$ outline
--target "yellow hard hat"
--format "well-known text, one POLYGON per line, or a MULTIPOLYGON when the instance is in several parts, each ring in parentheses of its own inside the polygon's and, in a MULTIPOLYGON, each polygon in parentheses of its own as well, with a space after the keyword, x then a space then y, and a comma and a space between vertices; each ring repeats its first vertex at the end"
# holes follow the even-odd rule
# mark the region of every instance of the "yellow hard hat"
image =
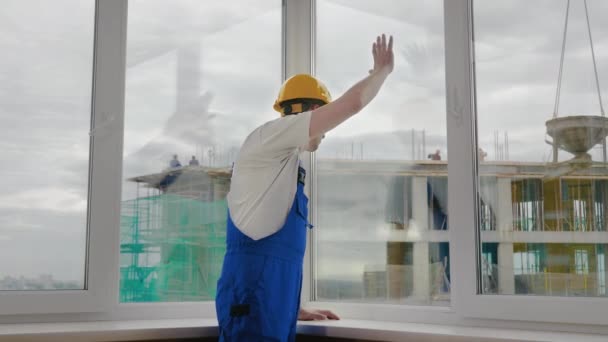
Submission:
POLYGON ((299 74, 293 76, 284 82, 279 92, 278 97, 275 102, 273 108, 283 115, 285 114, 282 107, 286 102, 296 102, 299 100, 306 100, 326 104, 331 102, 331 96, 328 90, 324 84, 312 76, 307 74, 299 74))

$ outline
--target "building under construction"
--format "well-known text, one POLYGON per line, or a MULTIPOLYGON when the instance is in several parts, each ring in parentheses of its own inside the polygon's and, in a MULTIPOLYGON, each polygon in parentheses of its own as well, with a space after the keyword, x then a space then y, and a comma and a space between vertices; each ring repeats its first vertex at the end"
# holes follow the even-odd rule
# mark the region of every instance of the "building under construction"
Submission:
MULTIPOLYGON (((602 163, 595 163, 587 168, 562 174, 554 173, 562 166, 554 163, 490 162, 480 163, 479 213, 480 223, 482 281, 485 293, 555 295, 605 296, 608 237, 608 173, 602 163)), ((376 221, 392 227, 386 240, 360 243, 382 243, 386 252, 386 261, 383 265, 365 264, 356 290, 349 284, 339 290, 337 281, 328 286, 324 279, 317 279, 317 296, 321 299, 342 299, 374 301, 425 302, 448 300, 450 291, 449 222, 447 211, 447 161, 398 161, 324 160, 318 161, 318 248, 323 251, 324 233, 334 230, 347 234, 349 229, 376 221), (370 210, 366 212, 348 209, 363 204, 370 210), (338 211, 334 203, 341 203, 338 211)), ((123 202, 121 236, 121 302, 213 300, 225 250, 226 208, 225 196, 229 187, 230 170, 190 166, 130 179, 138 185, 138 198, 123 202)))
POLYGON ((136 177, 129 180, 137 183, 137 198, 122 202, 121 217, 121 272, 120 295, 121 302, 152 302, 213 300, 225 249, 225 235, 227 209, 225 198, 228 187, 229 170, 194 166, 186 166, 154 174, 136 177))
MULTIPOLYGON (((608 207, 608 172, 603 163, 594 163, 587 168, 561 174, 555 174, 563 165, 548 163, 492 161, 480 163, 479 210, 480 234, 480 261, 484 293, 584 296, 606 296, 608 225, 606 214, 608 207)), ((386 263, 382 265, 365 265, 359 290, 346 289, 336 290, 335 285, 325 286, 321 280, 317 295, 324 299, 376 300, 396 302, 426 303, 448 299, 450 284, 449 261, 449 218, 447 214, 447 161, 394 161, 320 160, 318 164, 319 189, 318 226, 322 229, 320 242, 326 230, 341 229, 345 232, 359 225, 375 221, 391 227, 389 235, 385 237, 386 263), (368 211, 361 213, 359 203, 366 203, 368 211), (339 211, 333 203, 340 203, 339 211)))

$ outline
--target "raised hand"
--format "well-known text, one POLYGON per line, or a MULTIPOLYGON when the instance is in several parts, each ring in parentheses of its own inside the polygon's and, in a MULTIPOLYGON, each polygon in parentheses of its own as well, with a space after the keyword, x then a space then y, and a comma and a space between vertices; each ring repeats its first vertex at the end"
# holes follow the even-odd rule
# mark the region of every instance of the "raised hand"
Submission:
POLYGON ((372 52, 374 61, 374 65, 373 69, 369 71, 371 75, 371 73, 383 71, 390 73, 393 71, 394 65, 393 42, 393 38, 391 35, 387 45, 386 35, 382 34, 381 36, 378 36, 372 47, 372 52))
POLYGON ((374 62, 373 69, 369 70, 370 74, 349 88, 343 95, 331 102, 312 111, 312 115, 309 128, 309 138, 314 139, 330 131, 355 114, 359 112, 370 103, 373 98, 375 98, 385 81, 393 70, 394 66, 393 41, 392 35, 387 42, 386 35, 378 36, 373 44, 372 51, 374 62))

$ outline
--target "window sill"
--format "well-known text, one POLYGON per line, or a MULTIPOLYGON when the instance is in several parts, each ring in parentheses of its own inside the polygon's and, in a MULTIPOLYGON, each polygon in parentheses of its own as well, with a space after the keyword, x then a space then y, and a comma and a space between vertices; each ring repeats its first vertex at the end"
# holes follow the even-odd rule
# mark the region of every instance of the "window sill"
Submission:
POLYGON ((359 339, 377 341, 394 341, 473 342, 513 342, 517 341, 586 342, 604 342, 608 340, 608 336, 573 333, 550 332, 522 330, 489 328, 455 326, 434 324, 408 323, 385 322, 361 320, 343 320, 330 322, 303 322, 299 324, 298 333, 306 335, 329 336, 334 337, 359 339))
POLYGON ((69 341, 128 341, 185 338, 192 338, 210 336, 217 336, 218 332, 216 319, 172 319, 170 320, 110 321, 58 323, 0 324, 0 341, 14 342, 27 341, 46 341, 50 342, 69 341))
MULTIPOLYGON (((340 320, 342 321, 303 322, 298 325, 298 334, 308 335, 386 341, 446 341, 455 342, 486 341, 491 342, 524 341, 559 341, 600 342, 606 341, 607 336, 581 334, 470 327, 451 326, 434 324, 400 323, 354 320, 340 320)), ((217 336, 217 323, 215 319, 182 319, 176 320, 109 321, 68 323, 0 324, 0 341, 18 342, 23 341, 125 341, 209 337, 217 336)))

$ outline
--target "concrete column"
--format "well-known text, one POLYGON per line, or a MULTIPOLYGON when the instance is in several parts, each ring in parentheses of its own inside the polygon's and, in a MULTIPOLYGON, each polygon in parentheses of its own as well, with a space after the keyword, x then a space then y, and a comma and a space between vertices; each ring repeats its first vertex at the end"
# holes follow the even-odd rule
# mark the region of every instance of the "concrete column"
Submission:
POLYGON ((403 177, 403 190, 402 188, 403 194, 403 228, 409 228, 411 213, 412 208, 410 207, 410 203, 416 202, 413 196, 413 192, 410 191, 411 185, 411 179, 408 177, 403 177))
POLYGON ((410 222, 409 229, 414 229, 420 231, 424 231, 428 230, 429 209, 428 208, 427 177, 415 176, 412 179, 412 222, 410 222))
POLYGON ((413 290, 413 294, 414 298, 427 302, 430 298, 430 281, 429 258, 429 243, 425 241, 421 242, 415 242, 413 248, 413 275, 414 279, 413 290))
MULTIPOLYGON (((605 247, 604 249, 604 253, 599 255, 603 255, 604 263, 604 269, 601 275, 598 269, 598 275, 603 276, 604 282, 605 285, 608 281, 608 268, 605 266, 608 266, 608 252, 605 247)), ((603 292, 599 292, 598 295, 604 295, 608 294, 608 287, 604 286, 604 289, 600 290, 603 292)))
POLYGON ((211 183, 213 187, 213 194, 212 201, 219 201, 225 199, 229 190, 230 184, 230 179, 223 176, 219 176, 217 177, 211 178, 211 183))
POLYGON ((506 295, 515 293, 514 271, 513 258, 513 243, 500 243, 498 246, 498 293, 506 295))
MULTIPOLYGON (((428 241, 420 241, 413 244, 413 297, 417 299, 425 302, 430 299, 430 281, 429 258, 429 246, 428 241)), ((420 236, 427 236, 426 232, 429 228, 429 215, 427 185, 427 177, 421 176, 416 176, 412 178, 412 221, 409 227, 410 230, 420 231, 420 236)))
MULTIPOLYGON (((498 178, 497 181, 497 227, 499 236, 504 237, 510 235, 512 236, 513 226, 512 196, 511 189, 511 178, 498 178)), ((513 247, 513 243, 503 242, 498 244, 498 262, 498 292, 501 294, 514 294, 515 288, 514 282, 513 247)))
POLYGON ((497 206, 496 210, 497 222, 497 229, 502 232, 507 231, 513 231, 513 216, 511 186, 511 178, 497 178, 497 206))
POLYGON ((388 241, 387 244, 387 260, 386 267, 388 298, 398 300, 410 296, 413 290, 411 285, 415 277, 412 270, 409 265, 405 265, 405 262, 408 257, 408 254, 413 253, 412 248, 409 243, 404 242, 388 241), (408 267, 411 272, 407 273, 408 267))

